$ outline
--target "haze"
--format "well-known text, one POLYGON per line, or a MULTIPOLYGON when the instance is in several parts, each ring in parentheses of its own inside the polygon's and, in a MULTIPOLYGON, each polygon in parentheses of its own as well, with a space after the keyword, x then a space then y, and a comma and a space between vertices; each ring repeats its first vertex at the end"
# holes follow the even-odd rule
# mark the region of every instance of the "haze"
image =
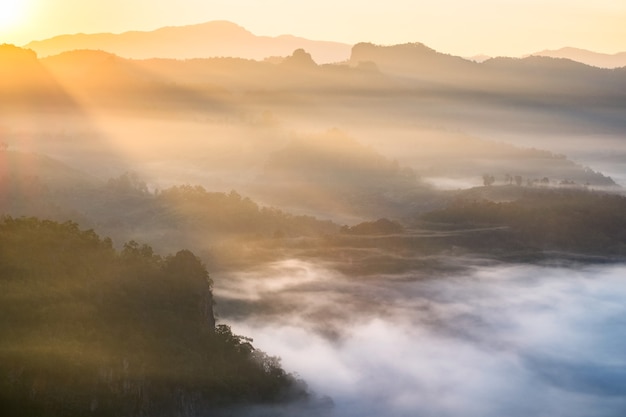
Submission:
POLYGON ((18 24, 0 25, 0 41, 21 45, 29 42, 67 33, 125 32, 131 30, 150 30, 165 26, 185 25, 213 20, 228 20, 238 23, 258 35, 274 36, 288 34, 319 40, 336 41, 351 44, 364 41, 382 44, 395 44, 419 41, 443 52, 464 56, 471 56, 482 53, 492 56, 518 56, 546 49, 554 49, 569 46, 593 50, 597 52, 613 53, 625 50, 626 29, 623 24, 626 19, 626 6, 623 2, 607 0, 590 2, 582 0, 517 1, 513 0, 435 1, 431 0, 416 2, 401 0, 382 2, 327 1, 299 2, 276 0, 261 2, 243 0, 229 1, 200 1, 196 0, 172 1, 156 3, 144 0, 82 1, 68 0, 25 0, 19 3, 24 12, 15 18, 18 24))
POLYGON ((626 66, 597 52, 624 51, 626 7, 612 2, 425 2, 391 1, 384 4, 263 2, 30 1, 3 26, 22 47, 0 42, 0 296, 0 407, 16 415, 215 416, 243 417, 474 416, 622 417, 626 408, 625 314, 626 232, 626 66), (478 52, 513 55, 565 46, 589 47, 596 53, 564 48, 565 57, 534 56, 473 59, 461 57, 478 52))

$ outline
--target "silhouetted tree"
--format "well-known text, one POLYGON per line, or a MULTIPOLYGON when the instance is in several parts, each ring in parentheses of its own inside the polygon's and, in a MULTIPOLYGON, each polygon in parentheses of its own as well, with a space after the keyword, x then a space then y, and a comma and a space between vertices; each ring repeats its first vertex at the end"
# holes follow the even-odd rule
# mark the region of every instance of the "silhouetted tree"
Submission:
POLYGON ((495 181, 495 177, 492 175, 488 174, 484 174, 482 178, 483 178, 483 182, 484 186, 492 186, 495 181))
POLYGON ((126 172, 118 177, 109 179, 107 184, 110 188, 114 189, 119 192, 146 194, 149 192, 147 185, 144 181, 140 179, 139 175, 135 172, 126 172))

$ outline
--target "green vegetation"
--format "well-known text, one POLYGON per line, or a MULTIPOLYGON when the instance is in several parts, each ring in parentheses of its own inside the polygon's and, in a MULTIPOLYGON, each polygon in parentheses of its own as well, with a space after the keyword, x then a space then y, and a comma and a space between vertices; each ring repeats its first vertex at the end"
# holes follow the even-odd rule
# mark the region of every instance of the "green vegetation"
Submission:
POLYGON ((363 222, 351 227, 343 226, 341 230, 342 233, 358 235, 378 235, 395 234, 404 232, 404 228, 400 223, 384 218, 383 218, 370 222, 363 222))
POLYGON ((599 192, 576 190, 527 190, 516 201, 502 202, 495 202, 487 200, 459 199, 445 208, 423 215, 422 219, 430 222, 450 224, 454 227, 461 227, 465 228, 503 226, 508 227, 518 243, 545 250, 569 251, 587 254, 606 255, 626 255, 626 198, 618 195, 599 192))
POLYGON ((255 349, 248 338, 234 335, 228 326, 215 324, 213 313, 212 281, 200 260, 187 249, 165 257, 155 254, 151 247, 130 241, 119 252, 114 249, 110 239, 102 239, 93 232, 80 230, 75 222, 60 223, 29 218, 16 219, 5 216, 0 223, 0 406, 5 415, 38 416, 135 416, 204 415, 208 410, 232 404, 272 403, 306 395, 298 383, 281 369, 278 360, 255 349))

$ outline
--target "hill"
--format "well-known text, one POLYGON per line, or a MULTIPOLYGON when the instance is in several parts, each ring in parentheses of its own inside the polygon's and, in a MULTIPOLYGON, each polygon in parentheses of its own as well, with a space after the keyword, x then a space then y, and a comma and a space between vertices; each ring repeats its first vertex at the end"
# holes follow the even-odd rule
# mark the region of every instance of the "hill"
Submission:
POLYGON ((344 61, 349 55, 350 45, 335 42, 317 41, 286 35, 274 37, 256 36, 242 27, 228 21, 212 21, 206 23, 176 27, 166 27, 147 32, 134 31, 117 34, 108 33, 63 35, 44 40, 30 42, 24 47, 32 49, 41 57, 54 55, 67 51, 86 49, 103 50, 122 57, 139 59, 156 58, 188 59, 193 58, 224 57, 235 57, 258 60, 274 56, 286 56, 296 49, 303 48, 311 53, 316 62, 323 63, 344 61))
POLYGON ((588 65, 603 68, 613 68, 626 67, 626 52, 621 52, 613 54, 606 54, 577 48, 567 47, 555 50, 545 50, 533 53, 531 56, 538 56, 568 59, 588 65))
POLYGON ((38 59, 36 53, 32 50, 21 48, 8 44, 1 44, 0 49, 0 110, 8 113, 21 110, 31 111, 46 110, 60 106, 76 109, 75 102, 58 82, 46 69, 38 59))
POLYGON ((436 223, 435 228, 464 228, 471 229, 484 228, 493 230, 486 235, 464 234, 453 243, 477 251, 483 250, 494 254, 498 253, 506 257, 515 254, 514 250, 522 248, 593 257, 597 256, 599 260, 615 258, 622 260, 626 252, 626 197, 618 195, 582 190, 526 189, 520 192, 512 187, 497 187, 501 190, 486 193, 481 188, 463 192, 445 208, 421 215, 422 220, 436 223), (506 200, 494 201, 485 197, 500 199, 503 195, 508 195, 506 200))
POLYGON ((583 95, 602 93, 612 95, 624 92, 623 83, 625 75, 624 71, 614 71, 593 67, 567 59, 561 59, 542 56, 531 56, 524 58, 513 58, 501 57, 488 59, 478 62, 456 56, 440 53, 420 43, 384 46, 367 43, 359 43, 354 46, 349 62, 354 66, 363 63, 373 63, 384 73, 419 82, 418 86, 427 91, 438 92, 447 92, 450 88, 459 89, 465 92, 511 93, 529 95, 537 95, 549 93, 560 96, 583 95))
POLYGON ((411 43, 387 46, 376 45, 369 43, 360 43, 353 46, 349 62, 352 66, 356 66, 360 64, 369 62, 373 63, 383 72, 404 77, 426 79, 447 79, 451 81, 450 76, 458 77, 463 74, 469 75, 475 72, 479 67, 476 63, 457 56, 440 53, 421 43, 411 43))
POLYGON ((291 142, 282 149, 271 154, 254 189, 270 201, 276 204, 317 212, 339 215, 372 217, 385 216, 397 217, 416 204, 430 205, 436 196, 432 190, 418 179, 412 169, 400 166, 397 162, 385 157, 372 148, 362 144, 340 130, 334 129, 321 134, 302 137, 291 142))
POLYGON ((146 415, 160 416, 183 415, 195 416, 211 414, 210 410, 234 404, 274 403, 305 395, 293 378, 282 370, 277 360, 253 348, 250 338, 234 335, 226 325, 214 325, 212 281, 200 260, 187 249, 165 257, 155 254, 150 246, 128 242, 120 252, 113 250, 110 239, 102 239, 91 230, 81 231, 74 222, 58 223, 31 218, 15 219, 5 217, 0 222, 0 330, 3 336, 0 342, 0 406, 4 414, 30 416, 105 415, 127 416, 146 415))

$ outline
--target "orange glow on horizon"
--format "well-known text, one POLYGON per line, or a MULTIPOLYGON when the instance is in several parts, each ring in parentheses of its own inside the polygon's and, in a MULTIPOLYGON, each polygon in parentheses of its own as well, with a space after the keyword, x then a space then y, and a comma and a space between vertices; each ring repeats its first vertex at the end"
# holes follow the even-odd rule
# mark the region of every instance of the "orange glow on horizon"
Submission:
POLYGON ((168 26, 183 26, 219 20, 231 21, 260 36, 275 36, 286 34, 317 40, 335 41, 350 44, 365 42, 387 45, 420 42, 440 52, 463 56, 482 54, 493 56, 521 56, 547 49, 557 49, 568 46, 606 53, 626 52, 626 26, 622 24, 626 16, 626 3, 610 0, 585 1, 581 0, 507 1, 483 0, 425 0, 417 3, 409 0, 392 0, 382 3, 364 3, 351 0, 339 3, 329 0, 308 2, 233 0, 226 2, 187 0, 152 2, 145 0, 95 0, 87 2, 75 0, 0 0, 0 43, 12 43, 19 46, 60 35, 82 33, 120 33, 128 31, 149 31, 168 26))

